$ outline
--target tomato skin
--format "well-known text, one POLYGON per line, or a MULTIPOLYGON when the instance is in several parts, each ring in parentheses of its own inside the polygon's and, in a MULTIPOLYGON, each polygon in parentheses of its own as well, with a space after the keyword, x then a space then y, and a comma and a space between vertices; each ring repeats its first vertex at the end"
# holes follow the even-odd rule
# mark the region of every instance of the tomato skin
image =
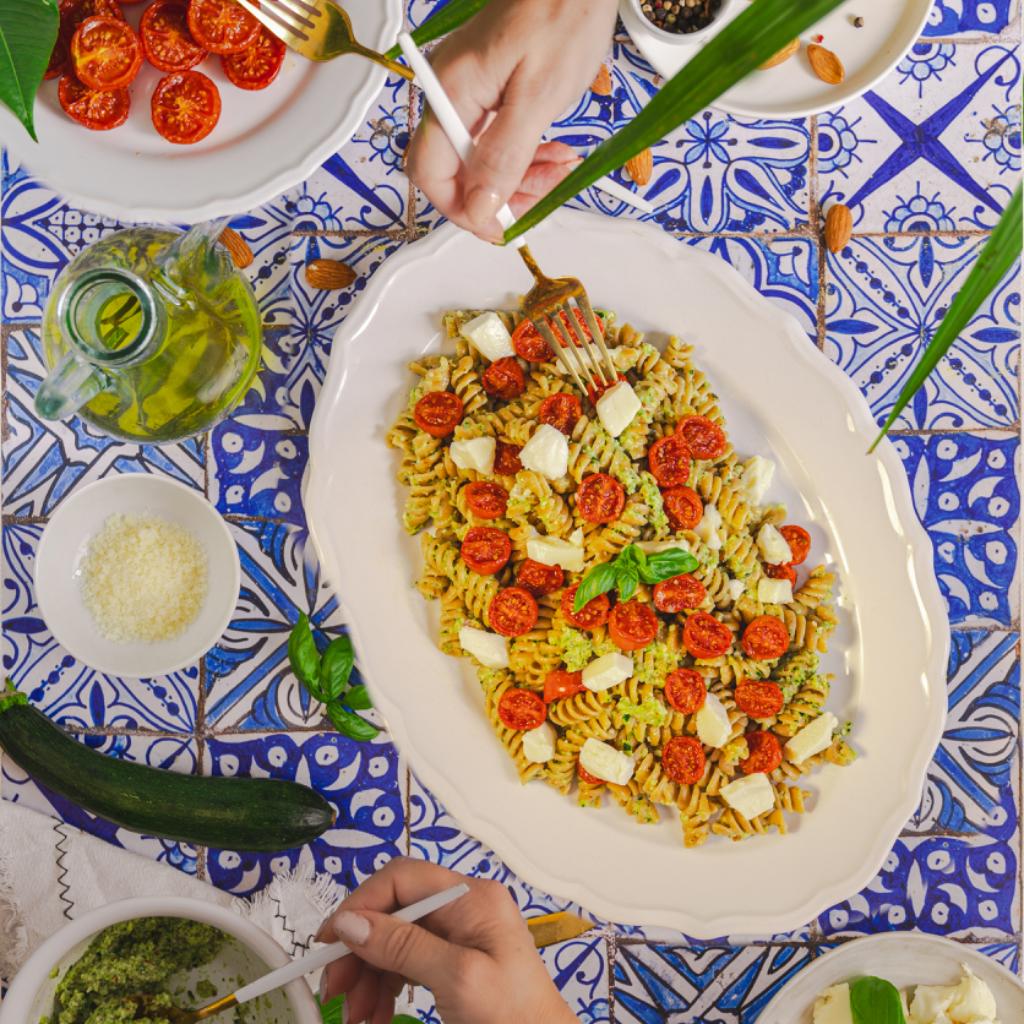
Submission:
POLYGON ((509 587, 499 591, 492 600, 488 610, 488 622, 495 631, 507 637, 514 637, 522 635, 530 631, 536 623, 538 615, 538 608, 536 600, 527 590, 517 587, 509 587))
POLYGON ((414 408, 413 417, 418 427, 434 437, 441 438, 450 435, 462 419, 465 410, 462 401, 456 393, 445 391, 429 392, 421 397, 414 408))
POLYGON ((483 519, 496 519, 504 516, 507 510, 508 494, 505 488, 496 483, 485 481, 473 481, 465 486, 463 493, 467 505, 472 514, 483 519))
POLYGON ((792 557, 789 563, 792 566, 802 564, 806 559, 811 549, 811 537, 807 530, 798 525, 792 524, 782 525, 779 531, 789 545, 792 557))
POLYGON ((683 419, 677 429, 687 443, 694 459, 715 459, 724 454, 727 448, 725 433, 720 426, 708 418, 700 415, 692 415, 683 419))
POLYGON ((691 655, 698 659, 709 659, 724 655, 732 646, 733 638, 731 630, 723 623, 706 612, 698 611, 691 614, 686 620, 684 627, 684 644, 691 655))
POLYGON ((574 603, 579 583, 573 585, 564 592, 561 601, 561 610, 568 623, 576 628, 587 630, 593 630, 606 624, 610 613, 611 603, 607 594, 602 594, 588 602, 578 613, 573 610, 574 603))
POLYGON ((233 0, 190 0, 188 10, 188 25, 195 41, 212 53, 223 55, 244 51, 256 42, 261 24, 233 0))
POLYGON ((774 771, 781 765, 783 758, 781 747, 778 739, 773 733, 766 731, 756 731, 745 734, 748 747, 748 757, 739 762, 740 770, 746 775, 762 772, 768 774, 774 771))
MULTIPOLYGON (((595 385, 588 385, 587 390, 587 394, 591 404, 596 405, 597 402, 604 394, 618 383, 627 380, 624 374, 620 373, 610 383, 600 379, 595 385)), ((607 373, 607 367, 604 372, 607 373)))
POLYGON ((505 727, 518 731, 526 731, 539 727, 546 720, 547 714, 545 704, 537 694, 529 690, 512 688, 505 691, 499 700, 497 710, 499 718, 505 727))
POLYGON ((236 87, 246 90, 260 90, 266 88, 275 80, 283 65, 286 49, 285 44, 262 26, 255 42, 245 50, 233 54, 223 55, 221 59, 223 69, 227 77, 236 87))
POLYGON ((192 144, 206 137, 216 125, 220 115, 221 105, 220 94, 215 84, 207 76, 194 70, 168 74, 158 84, 152 96, 152 120, 156 129, 165 139, 175 144, 192 144))
POLYGON ((128 89, 114 90, 92 90, 82 84, 72 74, 66 74, 59 79, 58 96, 61 107, 71 119, 91 130, 101 131, 115 128, 126 122, 130 108, 130 95, 128 89))
POLYGON ((662 494, 663 506, 671 527, 676 532, 695 529, 703 516, 703 503, 699 495, 691 487, 681 486, 664 490, 662 494))
POLYGON ((549 672, 545 680, 543 698, 545 703, 549 703, 575 695, 584 689, 581 671, 570 672, 566 670, 557 669, 549 672))
POLYGON ((655 584, 653 590, 653 603, 658 610, 670 614, 697 608, 703 603, 707 595, 706 589, 701 581, 690 574, 682 574, 655 584))
POLYGON ((494 474, 506 476, 514 476, 523 469, 519 454, 522 450, 522 446, 498 440, 496 444, 494 467, 494 474))
POLYGON ((550 361, 554 359, 554 354, 551 348, 531 321, 525 318, 514 329, 511 339, 513 348, 518 356, 528 362, 535 363, 541 363, 550 361))
POLYGON ((781 711, 784 705, 784 697, 781 687, 771 680, 744 680, 736 687, 735 696, 737 707, 751 719, 764 719, 773 717, 781 711))
POLYGON ((679 668, 666 675, 664 688, 666 700, 673 709, 684 714, 693 714, 700 710, 706 701, 707 687, 704 677, 693 668, 679 668))
POLYGON ((594 473, 583 478, 576 492, 576 508, 580 516, 591 523, 604 524, 613 522, 622 514, 626 499, 624 487, 615 479, 607 473, 594 473))
POLYGON ((664 746, 661 759, 662 769, 668 778, 681 785, 693 785, 699 782, 705 773, 706 758, 701 741, 691 736, 678 736, 672 738, 664 746))
POLYGON ((690 475, 690 449, 682 437, 676 434, 659 439, 650 446, 648 453, 648 462, 650 471, 660 487, 668 488, 685 485, 690 475))
POLYGON ((648 604, 635 599, 617 603, 611 612, 608 624, 609 637, 621 650, 628 651, 640 650, 649 645, 656 637, 658 626, 657 616, 648 604))
POLYGON ((580 780, 590 785, 598 786, 604 784, 604 780, 598 778, 590 773, 577 761, 577 775, 580 780))
POLYGON ((150 64, 162 71, 169 72, 188 70, 202 61, 207 52, 193 40, 188 27, 186 3, 182 0, 156 0, 144 11, 140 24, 140 33, 144 55, 150 64))
POLYGON ((551 425, 570 437, 573 429, 582 414, 582 406, 580 400, 576 395, 565 392, 559 392, 545 398, 541 403, 538 413, 538 418, 540 423, 551 425))
POLYGON ((520 567, 516 581, 518 586, 528 591, 535 597, 541 597, 561 589, 564 584, 564 570, 558 565, 547 565, 527 558, 520 567))
POLYGON ((127 87, 136 77, 142 62, 142 48, 138 37, 132 28, 122 19, 106 16, 95 16, 86 19, 80 24, 71 40, 69 51, 72 67, 79 80, 88 87, 99 90, 113 90, 127 87))
POLYGON ((788 631, 783 621, 773 616, 763 615, 755 618, 746 626, 741 639, 741 647, 748 657, 758 660, 773 660, 783 655, 788 649, 790 640, 788 631))
POLYGON ((780 564, 767 564, 762 567, 766 576, 773 579, 788 579, 791 583, 795 585, 797 577, 796 571, 789 562, 780 564))
POLYGON ((482 376, 482 384, 486 393, 492 397, 508 400, 512 400, 522 395, 526 388, 525 377, 522 368, 515 357, 509 356, 496 360, 487 367, 482 376))
POLYGON ((491 527, 474 527, 467 531, 461 545, 460 552, 463 562, 473 571, 481 575, 492 575, 502 569, 507 563, 511 555, 512 545, 508 534, 499 529, 491 527))

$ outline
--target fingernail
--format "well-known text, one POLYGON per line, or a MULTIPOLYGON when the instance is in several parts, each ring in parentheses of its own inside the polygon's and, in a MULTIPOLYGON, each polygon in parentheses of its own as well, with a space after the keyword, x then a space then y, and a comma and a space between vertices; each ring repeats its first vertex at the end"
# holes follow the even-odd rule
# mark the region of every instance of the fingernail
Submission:
POLYGON ((333 921, 335 931, 339 938, 348 944, 363 945, 370 937, 370 924, 365 918, 350 912, 340 912, 333 921))
POLYGON ((495 190, 481 186, 473 189, 468 195, 465 202, 467 216, 476 224, 485 224, 494 218, 503 201, 501 197, 495 190))

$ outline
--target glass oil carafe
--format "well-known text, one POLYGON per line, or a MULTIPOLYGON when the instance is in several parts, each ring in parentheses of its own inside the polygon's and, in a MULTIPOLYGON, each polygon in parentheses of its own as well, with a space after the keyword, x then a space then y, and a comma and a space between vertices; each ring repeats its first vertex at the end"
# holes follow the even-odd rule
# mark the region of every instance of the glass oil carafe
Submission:
POLYGON ((36 411, 46 419, 62 419, 77 413, 102 431, 117 438, 146 443, 170 442, 203 432, 225 416, 248 390, 259 367, 262 337, 259 312, 251 288, 217 240, 226 221, 197 226, 184 234, 168 228, 134 227, 112 234, 83 251, 59 276, 45 310, 42 341, 49 374, 36 393, 36 411))

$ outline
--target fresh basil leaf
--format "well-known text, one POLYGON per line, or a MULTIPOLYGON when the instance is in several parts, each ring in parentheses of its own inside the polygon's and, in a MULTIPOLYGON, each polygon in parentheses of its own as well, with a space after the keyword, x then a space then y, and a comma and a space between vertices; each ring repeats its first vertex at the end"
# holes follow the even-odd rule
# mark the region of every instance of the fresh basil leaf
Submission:
POLYGON ((373 706, 371 699, 365 685, 358 685, 350 688, 344 695, 342 699, 344 705, 354 710, 370 710, 373 706))
POLYGON ((392 1024, 421 1024, 420 1019, 406 1014, 400 1014, 393 1017, 392 1024))
POLYGON ((320 1003, 319 998, 317 1000, 320 1011, 323 1024, 342 1024, 342 1015, 345 998, 344 995, 339 995, 325 1003, 320 1003))
POLYGON ((607 562, 595 566, 586 574, 577 591, 573 607, 574 612, 578 612, 590 601, 615 587, 618 574, 618 569, 615 562, 607 562))
POLYGON ((34 125, 34 103, 57 37, 59 22, 58 0, 4 0, 0 5, 0 101, 10 109, 22 124, 32 139, 38 142, 34 125))
POLYGON ((325 697, 320 685, 321 669, 321 659, 308 618, 305 614, 301 614, 289 637, 288 654, 291 667, 297 678, 315 699, 323 701, 325 697))
POLYGON ((326 697, 331 700, 340 697, 347 685, 354 663, 354 652, 350 638, 346 636, 340 636, 331 641, 322 657, 320 677, 321 687, 326 697))
POLYGON ((630 566, 624 570, 621 570, 618 575, 617 586, 619 598, 623 600, 627 600, 631 598, 636 591, 639 583, 639 575, 636 569, 630 566))
POLYGON ((850 986, 850 1009, 855 1024, 906 1024, 899 993, 895 986, 883 979, 871 975, 857 979, 850 986))
POLYGON ((681 574, 692 572, 698 568, 698 561, 694 555, 682 548, 672 548, 652 555, 648 558, 647 567, 648 575, 642 577, 646 583, 653 584, 681 574))
POLYGON ((327 704, 327 713, 330 720, 338 732, 352 739, 363 742, 370 740, 377 736, 380 731, 376 726, 337 703, 327 704))

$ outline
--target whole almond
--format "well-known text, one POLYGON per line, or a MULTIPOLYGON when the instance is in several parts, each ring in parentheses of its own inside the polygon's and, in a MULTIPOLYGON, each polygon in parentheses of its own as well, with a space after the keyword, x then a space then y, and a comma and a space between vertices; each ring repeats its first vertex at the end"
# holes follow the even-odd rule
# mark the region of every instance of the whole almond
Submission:
POLYGON ((609 69, 604 63, 600 69, 591 86, 591 91, 597 95, 604 96, 612 95, 613 89, 613 85, 609 69))
POLYGON ((834 205, 828 210, 825 221, 824 234, 825 243, 830 252, 837 253, 848 243, 852 235, 853 224, 851 211, 846 205, 839 203, 834 205))
POLYGON ((653 173, 653 155, 649 146, 629 159, 625 165, 626 174, 639 186, 645 186, 650 180, 653 173))
POLYGON ((766 61, 759 66, 762 70, 771 68, 779 65, 783 63, 791 57, 799 50, 800 44, 799 39, 794 39, 766 61))
POLYGON ((307 264, 305 270, 306 280, 311 287, 320 290, 329 290, 347 287, 355 280, 356 274, 348 265, 338 260, 326 259, 314 259, 307 264))
POLYGON ((254 255, 249 245, 239 233, 229 227, 223 230, 219 240, 228 250, 235 266, 240 269, 244 269, 252 264, 254 260, 254 255))
POLYGON ((810 44, 807 48, 807 54, 812 69, 819 78, 826 83, 833 85, 840 84, 845 79, 845 70, 841 60, 833 51, 816 44, 810 44))

